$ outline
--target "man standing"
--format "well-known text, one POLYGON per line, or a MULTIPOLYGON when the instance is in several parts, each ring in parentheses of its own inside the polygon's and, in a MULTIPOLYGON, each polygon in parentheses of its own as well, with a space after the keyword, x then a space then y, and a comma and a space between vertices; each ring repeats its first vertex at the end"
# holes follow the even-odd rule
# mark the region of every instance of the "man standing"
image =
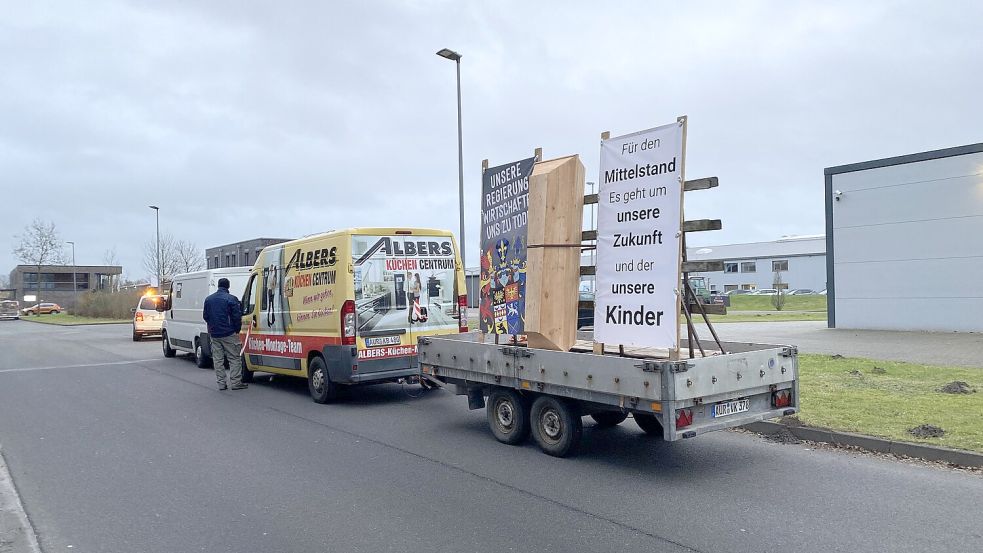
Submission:
POLYGON ((242 308, 239 299, 229 293, 230 281, 226 278, 220 278, 218 282, 218 290, 206 298, 203 308, 203 318, 206 322, 210 340, 212 359, 219 390, 227 390, 225 364, 228 363, 232 390, 240 390, 249 387, 242 380, 240 353, 241 345, 238 335, 241 327, 242 308))

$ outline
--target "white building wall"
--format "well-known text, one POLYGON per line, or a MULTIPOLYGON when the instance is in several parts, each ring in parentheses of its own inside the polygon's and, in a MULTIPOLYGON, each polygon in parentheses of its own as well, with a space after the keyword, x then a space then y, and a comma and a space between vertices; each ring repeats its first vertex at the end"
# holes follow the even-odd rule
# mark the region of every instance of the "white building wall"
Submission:
POLYGON ((724 259, 725 263, 737 263, 739 272, 735 273, 717 272, 699 274, 708 278, 711 289, 720 292, 724 291, 728 285, 734 285, 740 288, 748 284, 754 285, 755 289, 772 288, 774 281, 774 274, 772 270, 772 261, 779 260, 788 260, 788 271, 782 273, 783 282, 787 284, 789 289, 805 288, 818 292, 826 288, 826 258, 824 254, 811 255, 760 258, 748 259, 724 259), (751 273, 741 272, 741 263, 755 262, 755 272, 751 273))
POLYGON ((833 312, 836 328, 952 331, 983 331, 983 153, 972 153, 923 161, 831 174, 829 182, 833 252, 832 272, 834 281, 833 312))

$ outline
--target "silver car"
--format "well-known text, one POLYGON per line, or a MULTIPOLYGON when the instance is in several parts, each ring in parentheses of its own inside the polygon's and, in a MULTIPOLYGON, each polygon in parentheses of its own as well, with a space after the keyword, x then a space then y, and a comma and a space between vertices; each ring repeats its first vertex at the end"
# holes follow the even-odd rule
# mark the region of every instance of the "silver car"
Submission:
POLYGON ((20 319, 20 313, 19 302, 14 300, 2 300, 0 303, 0 319, 20 319))

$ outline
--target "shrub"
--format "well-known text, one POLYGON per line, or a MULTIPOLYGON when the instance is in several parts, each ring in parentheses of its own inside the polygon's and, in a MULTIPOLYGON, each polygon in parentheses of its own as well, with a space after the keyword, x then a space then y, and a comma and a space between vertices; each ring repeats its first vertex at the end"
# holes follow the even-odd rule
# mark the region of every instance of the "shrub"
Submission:
POLYGON ((136 306, 139 299, 142 294, 140 290, 128 290, 119 292, 91 291, 80 295, 77 307, 73 310, 73 314, 86 317, 120 319, 129 319, 132 315, 131 309, 136 306))

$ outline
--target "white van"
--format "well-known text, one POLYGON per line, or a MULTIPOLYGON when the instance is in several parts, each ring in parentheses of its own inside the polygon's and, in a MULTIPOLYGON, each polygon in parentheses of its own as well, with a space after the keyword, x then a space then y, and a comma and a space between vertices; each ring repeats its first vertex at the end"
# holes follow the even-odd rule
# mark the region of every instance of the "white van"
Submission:
POLYGON ((192 353, 199 368, 208 368, 211 363, 210 347, 206 324, 202 317, 203 305, 206 297, 217 291, 219 278, 227 278, 230 282, 230 293, 241 299, 251 267, 233 267, 212 269, 178 275, 173 278, 169 294, 169 299, 165 307, 165 316, 162 328, 162 349, 165 357, 174 357, 177 351, 192 353))

